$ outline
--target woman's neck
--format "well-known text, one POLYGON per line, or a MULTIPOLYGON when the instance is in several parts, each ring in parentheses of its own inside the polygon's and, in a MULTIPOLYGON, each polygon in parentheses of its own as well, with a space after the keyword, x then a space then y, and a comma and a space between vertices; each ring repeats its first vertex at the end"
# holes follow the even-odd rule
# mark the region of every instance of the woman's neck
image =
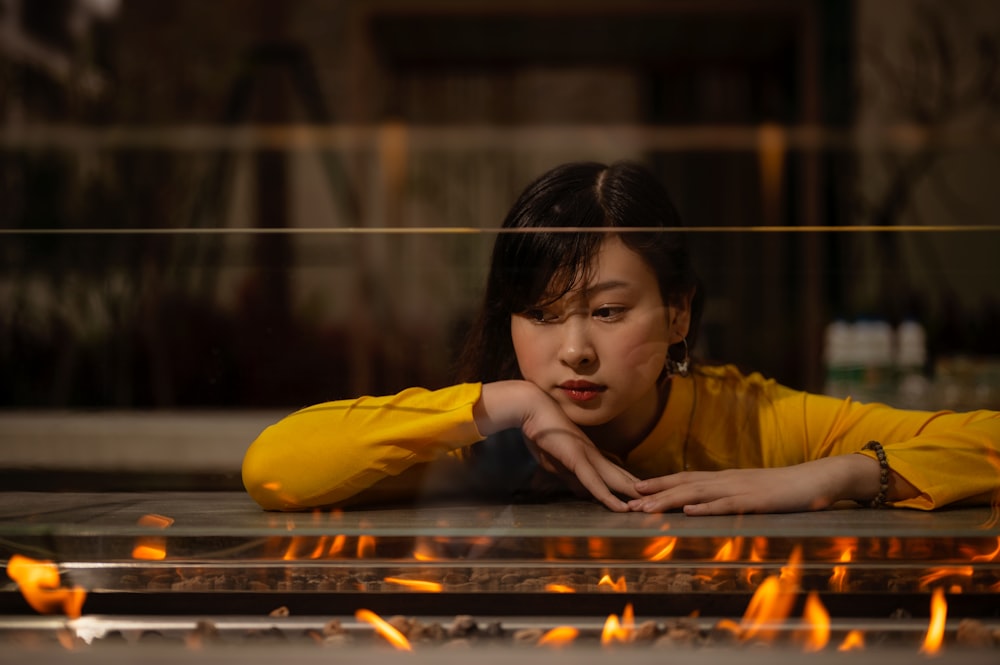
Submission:
POLYGON ((669 399, 671 382, 667 380, 659 383, 650 393, 648 399, 643 399, 627 412, 618 418, 602 425, 581 428, 600 450, 613 454, 624 461, 629 453, 647 438, 660 420, 669 399))

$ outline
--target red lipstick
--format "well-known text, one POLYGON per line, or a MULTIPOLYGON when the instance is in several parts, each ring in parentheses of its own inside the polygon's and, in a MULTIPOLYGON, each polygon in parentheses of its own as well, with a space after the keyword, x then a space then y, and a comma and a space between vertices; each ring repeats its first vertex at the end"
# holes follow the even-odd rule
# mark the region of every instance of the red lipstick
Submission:
POLYGON ((586 381, 576 380, 562 382, 558 387, 564 391, 570 399, 580 402, 590 401, 606 390, 606 387, 586 381))

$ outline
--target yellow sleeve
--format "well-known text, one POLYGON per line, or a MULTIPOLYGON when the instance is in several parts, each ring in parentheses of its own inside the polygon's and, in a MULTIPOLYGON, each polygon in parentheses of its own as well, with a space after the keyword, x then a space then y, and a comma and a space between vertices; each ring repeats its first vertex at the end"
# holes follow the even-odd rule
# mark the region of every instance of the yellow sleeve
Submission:
MULTIPOLYGON (((774 418, 762 418, 762 440, 766 449, 769 439, 781 443, 771 454, 768 465, 783 465, 840 454, 859 453, 867 441, 876 440, 882 444, 890 467, 918 489, 919 495, 912 499, 896 502, 897 506, 930 510, 961 501, 989 503, 1000 497, 1000 413, 986 410, 964 413, 907 411, 880 404, 868 404, 794 391, 777 386, 773 393, 774 418)), ((873 452, 862 453, 874 457, 873 452)))
POLYGON ((340 503, 391 477, 395 477, 416 465, 433 461, 447 455, 460 455, 460 450, 482 439, 471 411, 481 395, 481 384, 462 384, 435 391, 412 388, 391 396, 369 397, 318 404, 296 412, 264 430, 248 449, 242 467, 244 485, 251 497, 265 509, 292 510, 340 503))

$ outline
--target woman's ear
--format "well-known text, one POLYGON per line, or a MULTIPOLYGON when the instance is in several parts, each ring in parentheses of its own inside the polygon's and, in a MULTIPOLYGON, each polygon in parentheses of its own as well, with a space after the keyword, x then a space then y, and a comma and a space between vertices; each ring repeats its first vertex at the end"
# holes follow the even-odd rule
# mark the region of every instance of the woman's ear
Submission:
POLYGON ((689 332, 691 321, 691 305, 694 295, 693 291, 675 296, 667 307, 668 321, 671 332, 670 344, 674 344, 683 341, 687 338, 689 332))

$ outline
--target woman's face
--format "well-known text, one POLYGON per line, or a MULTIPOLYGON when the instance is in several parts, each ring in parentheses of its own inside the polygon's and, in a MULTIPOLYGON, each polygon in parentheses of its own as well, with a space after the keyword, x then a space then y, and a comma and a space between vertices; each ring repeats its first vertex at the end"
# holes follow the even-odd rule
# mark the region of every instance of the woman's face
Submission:
POLYGON ((688 307, 665 306, 660 294, 655 274, 641 257, 629 248, 616 236, 610 236, 600 247, 589 279, 554 303, 511 316, 511 331, 514 348, 522 376, 540 387, 553 397, 576 424, 620 437, 641 436, 655 423, 660 409, 657 381, 663 370, 668 347, 686 337, 689 318, 688 307))

